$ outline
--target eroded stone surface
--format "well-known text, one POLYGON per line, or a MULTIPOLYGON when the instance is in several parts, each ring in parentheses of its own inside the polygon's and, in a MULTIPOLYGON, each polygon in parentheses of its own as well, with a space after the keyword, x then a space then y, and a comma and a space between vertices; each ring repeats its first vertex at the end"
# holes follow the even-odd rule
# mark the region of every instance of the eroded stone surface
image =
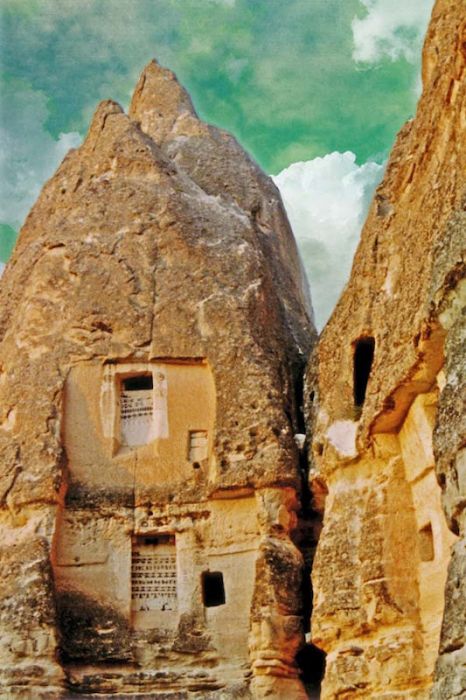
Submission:
POLYGON ((310 475, 316 506, 326 510, 313 573, 315 604, 312 622, 312 637, 328 653, 322 698, 428 697, 432 686, 442 622, 445 581, 447 594, 434 697, 445 698, 461 697, 464 692, 464 592, 457 586, 464 556, 464 491, 463 487, 464 405, 460 376, 464 369, 464 310, 464 209, 466 184, 465 51, 464 3, 459 0, 437 0, 423 53, 423 92, 415 118, 401 130, 373 202, 354 261, 351 278, 323 334, 307 372, 308 427, 312 439, 310 475), (441 499, 454 534, 460 534, 447 575, 451 544, 457 539, 447 529, 441 499))
POLYGON ((64 673, 69 691, 84 693, 145 693, 152 697, 305 697, 295 658, 303 642, 301 589, 302 556, 290 538, 297 525, 301 474, 294 434, 300 431, 297 386, 314 336, 308 292, 296 247, 276 188, 229 135, 200 122, 187 95, 170 72, 150 63, 137 86, 129 117, 113 101, 100 104, 82 147, 69 153, 29 214, 1 283, 0 447, 3 461, 1 527, 7 539, 5 558, 19 585, 27 587, 26 569, 36 566, 34 542, 41 541, 41 577, 34 578, 34 595, 48 614, 25 612, 20 594, 8 593, 2 599, 1 613, 8 655, 2 672, 7 693, 16 694, 15 666, 34 660, 36 671, 23 673, 23 687, 35 697, 61 685, 64 673), (26 647, 37 639, 37 653, 26 647))

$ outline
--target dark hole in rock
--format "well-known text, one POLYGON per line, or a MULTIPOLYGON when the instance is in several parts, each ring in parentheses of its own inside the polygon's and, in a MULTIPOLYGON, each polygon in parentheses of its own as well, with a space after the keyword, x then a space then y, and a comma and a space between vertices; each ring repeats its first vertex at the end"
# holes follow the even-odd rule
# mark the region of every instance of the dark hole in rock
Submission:
POLYGON ((367 386, 373 362, 374 357, 375 341, 373 337, 366 337, 360 339, 356 342, 354 354, 354 368, 353 372, 354 390, 354 402, 357 407, 362 407, 365 401, 367 386))
POLYGON ((174 536, 169 534, 161 534, 157 535, 146 536, 141 539, 145 545, 175 544, 175 540, 174 536))
POLYGON ((205 607, 214 607, 222 605, 226 603, 223 576, 222 572, 204 572, 202 575, 202 588, 203 602, 205 607))
POLYGON ((153 381, 152 374, 148 374, 146 375, 139 375, 127 378, 123 380, 123 386, 125 391, 132 391, 153 390, 153 381))
POLYGON ((325 671, 325 664, 326 654, 320 649, 313 644, 305 644, 301 650, 297 653, 296 661, 301 671, 301 678, 307 690, 311 693, 310 697, 319 697, 318 693, 325 671))

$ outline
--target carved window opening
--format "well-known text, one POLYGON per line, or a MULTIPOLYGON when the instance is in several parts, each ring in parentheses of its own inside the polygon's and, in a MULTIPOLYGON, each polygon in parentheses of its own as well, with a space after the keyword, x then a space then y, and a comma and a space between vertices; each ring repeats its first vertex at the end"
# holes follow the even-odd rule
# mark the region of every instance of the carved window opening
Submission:
POLYGON ((153 378, 151 373, 139 374, 122 379, 121 384, 120 407, 121 442, 124 446, 135 447, 146 444, 154 438, 154 403, 153 378))
POLYGON ((353 381, 354 393, 354 403, 357 408, 362 408, 366 397, 366 392, 374 358, 375 342, 374 337, 365 337, 356 341, 354 353, 353 381))
POLYGON ((435 555, 432 526, 430 522, 419 531, 419 546, 420 558, 422 562, 429 562, 434 560, 435 555))
POLYGON ((223 605, 226 601, 223 574, 220 572, 204 572, 202 575, 202 589, 203 603, 205 607, 214 607, 223 605))
POLYGON ((168 612, 177 610, 177 584, 176 551, 175 536, 163 534, 161 535, 140 536, 133 539, 131 576, 132 606, 133 613, 168 612))

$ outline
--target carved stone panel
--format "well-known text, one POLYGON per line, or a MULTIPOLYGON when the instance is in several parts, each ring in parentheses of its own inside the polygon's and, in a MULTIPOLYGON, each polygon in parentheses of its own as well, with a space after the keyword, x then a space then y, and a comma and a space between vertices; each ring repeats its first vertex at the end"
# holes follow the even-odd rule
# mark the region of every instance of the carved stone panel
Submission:
POLYGON ((173 617, 177 610, 177 570, 175 538, 170 535, 151 536, 139 537, 133 541, 131 579, 131 605, 134 625, 146 627, 164 625, 168 618, 173 617))

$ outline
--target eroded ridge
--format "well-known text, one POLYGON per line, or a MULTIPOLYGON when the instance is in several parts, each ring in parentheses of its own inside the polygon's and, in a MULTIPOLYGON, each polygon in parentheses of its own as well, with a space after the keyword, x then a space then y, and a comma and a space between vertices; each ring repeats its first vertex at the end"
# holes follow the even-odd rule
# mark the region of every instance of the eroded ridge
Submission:
POLYGON ((312 444, 311 487, 325 514, 313 572, 314 602, 312 632, 314 641, 328 653, 322 698, 457 698, 466 696, 465 649, 466 610, 464 509, 466 502, 464 470, 465 403, 464 388, 464 259, 466 186, 465 19, 463 0, 438 0, 435 5, 423 53, 423 91, 415 118, 401 130, 373 202, 354 261, 350 281, 324 331, 308 369, 306 390, 308 423, 312 444))

